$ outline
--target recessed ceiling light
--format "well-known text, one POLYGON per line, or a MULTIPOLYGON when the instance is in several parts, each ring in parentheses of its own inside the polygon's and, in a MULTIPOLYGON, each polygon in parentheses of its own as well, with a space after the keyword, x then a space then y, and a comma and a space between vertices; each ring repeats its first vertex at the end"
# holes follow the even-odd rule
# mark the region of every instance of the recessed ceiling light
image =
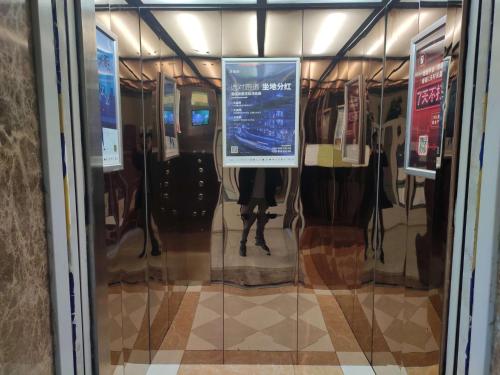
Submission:
POLYGON ((332 43, 343 26, 347 17, 345 13, 334 12, 328 15, 323 21, 318 31, 314 40, 313 46, 311 51, 313 55, 320 55, 326 52, 332 43))
POLYGON ((192 50, 200 54, 209 54, 208 49, 208 44, 206 40, 204 31, 203 31, 201 23, 198 17, 190 13, 179 13, 177 19, 178 24, 182 30, 188 41, 192 50))
MULTIPOLYGON (((401 37, 410 30, 411 26, 413 26, 415 21, 418 19, 419 15, 416 12, 406 19, 405 22, 401 23, 397 29, 395 29, 390 38, 387 38, 386 49, 385 53, 389 54, 390 50, 399 39, 401 37)), ((382 46, 384 41, 384 37, 383 35, 375 41, 367 51, 366 54, 371 55, 375 54, 382 46)), ((419 17, 424 18, 423 13, 419 17)))
POLYGON ((120 33, 127 41, 135 51, 136 55, 140 55, 140 44, 138 38, 135 37, 130 30, 130 29, 119 16, 115 15, 112 15, 112 25, 118 29, 120 33))

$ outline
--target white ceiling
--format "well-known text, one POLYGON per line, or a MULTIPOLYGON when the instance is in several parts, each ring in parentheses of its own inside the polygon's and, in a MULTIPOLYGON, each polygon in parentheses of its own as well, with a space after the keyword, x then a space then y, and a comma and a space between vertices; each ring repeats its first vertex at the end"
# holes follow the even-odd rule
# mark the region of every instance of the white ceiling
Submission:
POLYGON ((264 47, 265 55, 269 57, 285 57, 302 56, 302 29, 303 11, 268 11, 266 19, 266 35, 264 47))
POLYGON ((157 4, 155 5, 168 4, 170 5, 175 4, 179 4, 200 5, 217 5, 234 4, 241 5, 256 4, 257 0, 141 0, 145 4, 157 4))
POLYGON ((338 53, 338 52, 366 19, 372 11, 367 9, 348 9, 343 10, 308 10, 304 11, 304 50, 303 52, 305 56, 332 56, 338 53))
POLYGON ((162 26, 170 35, 186 55, 210 56, 220 56, 221 52, 221 36, 220 32, 221 26, 221 21, 220 12, 216 11, 152 11, 153 14, 162 26))
MULTIPOLYGON (((264 51, 266 57, 301 56, 306 58, 302 63, 302 79, 318 80, 331 61, 330 57, 335 56, 372 12, 372 9, 309 9, 305 10, 271 10, 267 12, 264 51)), ((255 11, 188 11, 152 10, 153 14, 168 34, 172 37, 183 52, 188 55, 204 77, 216 80, 221 78, 220 57, 258 57, 257 30, 257 16, 255 11)), ((143 71, 151 79, 161 69, 170 77, 195 76, 194 72, 179 59, 172 59, 175 55, 143 21, 140 25, 142 40, 140 40, 138 13, 131 11, 97 11, 97 21, 112 31, 118 39, 120 56, 126 58, 138 58, 141 46, 144 56, 151 59, 157 56, 165 57, 161 63, 144 62, 143 71)), ((449 10, 445 8, 423 8, 419 11, 407 9, 393 9, 388 17, 386 48, 388 57, 408 58, 411 38, 448 12, 450 19, 459 19, 460 10, 449 10)), ((325 80, 327 81, 352 79, 362 72, 366 77, 381 80, 380 68, 384 49, 385 19, 381 18, 363 39, 358 42, 337 65, 325 80), (362 56, 376 59, 362 62, 356 59, 362 56)), ((401 68, 390 77, 395 81, 407 78, 408 64, 403 64, 401 68)), ((402 61, 388 61, 385 71, 389 72, 401 65, 402 61)), ((136 75, 140 76, 140 63, 127 63, 136 75)), ((122 66, 120 70, 123 78, 131 78, 132 74, 122 66)), ((452 29, 449 33, 450 37, 459 40, 458 32, 452 29)))
MULTIPOLYGON (((270 57, 285 56, 301 56, 310 57, 335 56, 372 12, 368 9, 323 10, 268 11, 266 21, 265 55, 270 57)), ((172 11, 156 10, 152 13, 187 56, 212 57, 231 56, 238 57, 258 55, 257 34, 257 17, 255 11, 172 11)), ((144 22, 141 23, 142 41, 139 36, 139 18, 134 11, 97 11, 97 20, 118 36, 121 57, 138 57, 142 42, 143 56, 170 56, 175 55, 155 34, 144 22)), ((386 51, 389 56, 407 56, 411 38, 425 28, 447 13, 446 8, 425 8, 418 12, 414 10, 398 9, 391 11, 388 22, 386 51)), ((361 56, 382 57, 384 48, 384 19, 381 19, 364 38, 348 54, 352 56, 361 56)))
POLYGON ((222 56, 229 57, 239 57, 258 56, 257 29, 257 19, 256 12, 252 11, 224 11, 222 14, 222 56))
POLYGON ((119 55, 124 58, 136 58, 140 57, 142 48, 143 53, 142 55, 147 57, 152 56, 173 56, 176 54, 162 42, 145 22, 139 20, 137 12, 133 11, 110 11, 96 11, 96 20, 97 24, 111 32, 115 35, 118 41, 119 55))

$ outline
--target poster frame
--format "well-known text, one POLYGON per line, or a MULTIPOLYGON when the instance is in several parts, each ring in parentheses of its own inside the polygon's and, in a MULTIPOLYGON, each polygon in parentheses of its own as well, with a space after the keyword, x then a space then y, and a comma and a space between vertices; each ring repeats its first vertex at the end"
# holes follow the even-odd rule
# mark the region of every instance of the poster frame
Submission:
POLYGON ((298 168, 299 164, 300 144, 299 145, 300 129, 300 107, 301 73, 301 57, 277 57, 267 58, 251 57, 249 58, 222 58, 222 127, 223 167, 262 168, 298 168), (228 161, 226 135, 226 84, 226 63, 261 63, 263 62, 292 62, 296 64, 295 89, 295 119, 294 130, 295 128, 293 162, 288 163, 266 162, 265 164, 262 162, 228 161))
POLYGON ((344 121, 343 126, 341 147, 342 161, 345 162, 355 164, 362 164, 364 161, 365 137, 365 126, 366 122, 365 107, 365 83, 362 73, 355 78, 345 83, 344 92, 344 121), (359 122, 358 131, 359 147, 357 155, 357 158, 351 158, 346 155, 347 148, 346 139, 346 133, 348 117, 348 111, 347 107, 348 97, 348 92, 349 88, 356 84, 359 86, 359 101, 360 105, 359 110, 359 122))
POLYGON ((449 93, 449 79, 451 63, 451 56, 446 56, 443 60, 442 93, 443 93, 441 106, 440 123, 440 151, 436 158, 436 169, 441 168, 442 160, 446 157, 445 136, 449 98, 448 91, 449 93))
MULTIPOLYGON (((421 41, 427 38, 442 28, 446 26, 446 16, 443 16, 435 22, 411 39, 410 46, 410 59, 409 76, 408 91, 407 106, 406 129, 405 140, 404 163, 404 170, 408 175, 419 176, 431 179, 435 179, 437 166, 432 170, 423 168, 419 168, 410 166, 411 138, 411 134, 413 118, 413 108, 415 77, 415 72, 417 49, 417 44, 421 41)), ((443 112, 443 107, 441 104, 440 115, 440 122, 442 127, 444 123, 442 122, 443 112)), ((441 140, 439 140, 440 147, 442 148, 442 129, 440 129, 441 140)), ((446 103, 446 97, 442 97, 442 101, 446 103)), ((436 154, 436 161, 440 157, 436 154)), ((444 58, 444 47, 443 49, 443 60, 444 58)), ((440 154, 442 155, 442 150, 440 150, 440 154)))
POLYGON ((180 156, 179 146, 178 131, 178 125, 179 113, 178 106, 180 99, 180 95, 178 95, 178 89, 175 80, 168 77, 166 75, 164 72, 159 72, 158 103, 158 119, 160 127, 160 142, 161 160, 166 161, 180 156), (166 138, 165 125, 163 121, 163 107, 164 89, 164 85, 165 81, 170 81, 173 85, 173 94, 174 98, 173 107, 174 129, 175 138, 177 146, 174 150, 173 154, 168 155, 168 151, 173 149, 167 145, 166 138))
POLYGON ((344 109, 345 111, 345 106, 343 105, 338 105, 337 108, 337 119, 334 133, 333 142, 333 147, 338 150, 342 150, 342 142, 344 129, 345 119, 345 114, 344 109), (341 127, 338 130, 337 127, 341 127), (338 143, 337 145, 337 141, 338 139, 338 143))
MULTIPOLYGON (((118 135, 118 148, 119 159, 118 163, 111 165, 104 165, 104 155, 102 156, 103 172, 105 173, 123 170, 124 168, 123 141, 123 136, 121 112, 121 98, 120 83, 118 49, 118 37, 106 27, 100 23, 96 22, 96 29, 113 41, 113 57, 115 69, 115 75, 114 79, 115 85, 115 109, 116 127, 118 135)), ((99 77, 98 70, 96 66, 97 73, 97 77, 99 77)), ((96 53, 98 48, 96 43, 96 53)), ((101 123, 101 132, 103 128, 101 123)))

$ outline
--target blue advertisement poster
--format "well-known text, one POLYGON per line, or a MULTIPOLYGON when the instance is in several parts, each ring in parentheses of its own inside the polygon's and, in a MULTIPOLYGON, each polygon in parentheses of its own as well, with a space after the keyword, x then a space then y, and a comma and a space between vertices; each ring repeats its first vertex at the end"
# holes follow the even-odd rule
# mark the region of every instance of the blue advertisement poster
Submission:
POLYGON ((105 32, 98 27, 96 31, 97 61, 97 65, 99 88, 99 94, 100 114, 102 129, 102 142, 103 164, 105 171, 122 169, 120 108, 119 101, 119 85, 117 67, 117 56, 116 41, 110 34, 105 32))
POLYGON ((163 139, 163 160, 167 160, 175 156, 179 156, 179 150, 176 126, 176 86, 174 81, 166 78, 164 74, 161 74, 161 97, 162 123, 163 127, 162 131, 163 139))
POLYGON ((298 167, 298 134, 299 112, 300 76, 300 60, 296 58, 285 58, 281 59, 267 58, 257 58, 253 59, 223 59, 223 129, 224 167, 298 167))

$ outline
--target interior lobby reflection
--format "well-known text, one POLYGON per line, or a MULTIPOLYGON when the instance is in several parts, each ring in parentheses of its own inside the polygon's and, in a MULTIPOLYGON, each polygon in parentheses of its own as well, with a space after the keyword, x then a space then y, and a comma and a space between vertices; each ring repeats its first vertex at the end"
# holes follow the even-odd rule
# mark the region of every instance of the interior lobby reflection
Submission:
MULTIPOLYGON (((458 137, 454 117, 460 49, 461 7, 459 2, 439 2, 439 6, 413 1, 343 7, 333 3, 315 9, 300 1, 289 8, 268 0, 265 7, 248 4, 186 6, 152 2, 98 0, 95 6, 101 99, 113 100, 113 65, 116 61, 118 133, 103 124, 103 134, 118 134, 121 159, 104 168, 110 357, 113 374, 147 374, 149 364, 174 366, 178 374, 216 373, 345 374, 354 366, 379 373, 440 374, 446 329, 447 281, 451 251, 448 234, 450 222, 450 187, 455 184, 453 168, 458 137), (408 173, 407 154, 409 93, 415 79, 412 52, 418 37, 437 34, 438 46, 433 51, 448 68, 442 89, 446 94, 442 112, 442 152, 433 178, 408 173), (297 60, 297 76, 281 69, 255 67, 259 58, 275 58, 266 62, 297 60), (261 120, 262 129, 245 124, 231 133, 230 122, 238 124, 238 116, 261 120), (234 58, 241 58, 249 76, 225 66, 234 58), (281 164, 270 155, 278 154, 283 161, 290 152, 297 162, 281 164), (298 111, 290 111, 286 99, 288 89, 297 95, 290 95, 298 111), (239 87, 260 76, 267 75, 255 87, 239 87), (245 162, 232 162, 232 156, 249 155, 245 162), (239 140, 240 150, 228 143, 232 138, 239 140), (289 138, 287 147, 274 145, 289 138)), ((106 110, 101 107, 101 119, 106 118, 106 110)))

